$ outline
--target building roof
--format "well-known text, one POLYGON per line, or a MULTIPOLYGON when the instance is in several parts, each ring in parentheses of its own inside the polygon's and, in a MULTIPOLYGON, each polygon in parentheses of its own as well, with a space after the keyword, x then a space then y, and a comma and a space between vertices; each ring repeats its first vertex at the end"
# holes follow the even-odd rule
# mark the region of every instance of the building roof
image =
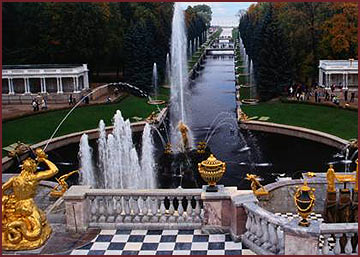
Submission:
POLYGON ((83 64, 28 64, 24 65, 4 65, 3 64, 2 69, 46 69, 63 68, 72 68, 76 67, 83 66, 83 64))
POLYGON ((358 60, 351 60, 353 61, 347 60, 320 60, 319 68, 321 68, 325 70, 346 70, 357 71, 358 69, 358 60))

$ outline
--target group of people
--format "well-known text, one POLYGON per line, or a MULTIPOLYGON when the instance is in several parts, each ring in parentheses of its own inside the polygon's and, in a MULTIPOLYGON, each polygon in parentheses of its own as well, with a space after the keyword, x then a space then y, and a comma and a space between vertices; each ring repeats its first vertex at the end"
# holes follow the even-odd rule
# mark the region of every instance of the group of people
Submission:
MULTIPOLYGON (((323 99, 324 102, 331 102, 337 105, 341 104, 340 103, 340 97, 335 93, 336 85, 332 85, 330 89, 322 88, 321 88, 316 85, 310 88, 307 87, 303 84, 295 86, 290 86, 288 89, 288 97, 296 98, 299 102, 300 101, 310 100, 310 97, 313 96, 316 103, 320 103, 323 99)), ((343 98, 343 100, 347 103, 351 102, 350 103, 355 101, 355 91, 351 92, 350 101, 349 98, 349 90, 347 89, 342 89, 341 87, 341 94, 343 98)))
POLYGON ((39 103, 39 100, 35 98, 33 99, 31 104, 34 112, 36 112, 40 110, 40 106, 41 106, 41 110, 45 110, 48 109, 47 100, 46 101, 45 97, 42 97, 41 101, 39 103))
MULTIPOLYGON (((75 105, 76 103, 76 98, 72 96, 74 95, 70 94, 68 100, 68 104, 71 105, 75 105)), ((85 96, 81 95, 80 100, 82 99, 83 103, 88 104, 89 104, 89 102, 90 100, 88 95, 84 97, 85 96)))

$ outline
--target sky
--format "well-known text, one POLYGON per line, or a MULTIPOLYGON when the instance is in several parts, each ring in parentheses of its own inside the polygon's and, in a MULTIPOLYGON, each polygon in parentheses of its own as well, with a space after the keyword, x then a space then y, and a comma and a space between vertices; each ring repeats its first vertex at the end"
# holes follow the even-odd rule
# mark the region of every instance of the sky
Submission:
POLYGON ((212 17, 211 25, 224 25, 237 26, 239 21, 238 22, 238 17, 236 17, 237 12, 241 9, 247 9, 250 5, 254 3, 255 2, 182 2, 182 5, 185 10, 190 4, 192 6, 200 4, 205 4, 210 6, 213 12, 212 17))

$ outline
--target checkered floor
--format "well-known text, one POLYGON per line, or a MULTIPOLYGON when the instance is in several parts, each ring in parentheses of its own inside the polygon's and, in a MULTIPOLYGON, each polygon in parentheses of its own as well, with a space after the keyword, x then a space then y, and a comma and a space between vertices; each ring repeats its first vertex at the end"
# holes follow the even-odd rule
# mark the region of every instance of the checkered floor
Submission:
POLYGON ((88 244, 71 252, 71 255, 229 255, 254 254, 249 249, 242 249, 242 242, 233 242, 229 234, 216 234, 206 235, 201 233, 201 230, 102 230, 99 235, 88 244))
MULTIPOLYGON (((300 218, 299 214, 291 213, 275 213, 275 215, 283 217, 288 219, 291 220, 295 218, 298 219, 300 218)), ((311 213, 308 218, 310 220, 316 220, 320 222, 322 222, 325 220, 321 217, 323 216, 320 214, 315 213, 311 213)))

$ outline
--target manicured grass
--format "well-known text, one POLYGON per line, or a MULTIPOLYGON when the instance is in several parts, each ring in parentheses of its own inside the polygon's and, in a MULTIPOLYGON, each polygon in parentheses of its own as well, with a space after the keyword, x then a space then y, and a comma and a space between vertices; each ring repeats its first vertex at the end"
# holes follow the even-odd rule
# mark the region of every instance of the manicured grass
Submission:
POLYGON ((242 109, 249 117, 256 116, 266 116, 270 117, 269 122, 298 126, 316 130, 332 134, 345 139, 358 138, 358 112, 322 106, 317 106, 292 103, 283 103, 276 101, 278 102, 272 102, 262 103, 253 106, 249 105, 242 105, 242 109))
MULTIPOLYGON (((97 128, 100 120, 104 120, 106 126, 112 125, 111 120, 117 110, 121 110, 122 114, 125 118, 130 118, 136 116, 144 118, 148 116, 153 111, 157 110, 156 106, 147 104, 148 98, 141 98, 130 95, 121 101, 122 102, 101 105, 89 106, 78 106, 63 124, 55 136, 55 137, 66 134, 89 129, 97 128)), ((2 143, 3 147, 7 146, 15 142, 20 141, 29 144, 33 144, 48 139, 55 130, 60 121, 65 117, 69 110, 62 110, 60 111, 55 111, 4 122, 2 125, 3 132, 2 143)), ((159 99, 168 100, 169 89, 161 88, 159 96, 159 99)))

